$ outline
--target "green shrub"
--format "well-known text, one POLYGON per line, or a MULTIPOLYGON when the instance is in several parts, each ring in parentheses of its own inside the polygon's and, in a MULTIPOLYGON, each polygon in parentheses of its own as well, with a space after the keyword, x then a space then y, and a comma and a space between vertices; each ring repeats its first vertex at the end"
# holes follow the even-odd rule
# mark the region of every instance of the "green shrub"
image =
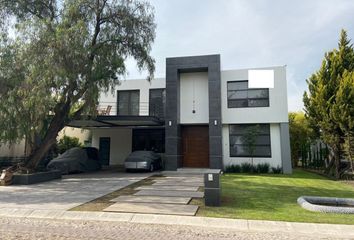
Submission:
POLYGON ((254 168, 252 165, 253 164, 247 163, 242 163, 241 166, 241 172, 244 173, 249 173, 253 172, 254 168))
POLYGON ((240 173, 241 171, 241 166, 236 164, 234 165, 235 164, 230 164, 232 165, 228 165, 225 169, 225 172, 228 173, 240 173))
POLYGON ((270 169, 270 165, 267 163, 259 163, 261 164, 257 164, 256 168, 256 172, 259 173, 269 173, 270 169))
POLYGON ((59 153, 61 154, 70 149, 74 147, 83 147, 81 143, 79 142, 79 138, 75 137, 63 136, 65 137, 61 138, 57 144, 58 152, 59 153))
POLYGON ((277 167, 273 167, 271 168, 273 173, 275 174, 279 174, 282 173, 282 168, 278 166, 277 167))

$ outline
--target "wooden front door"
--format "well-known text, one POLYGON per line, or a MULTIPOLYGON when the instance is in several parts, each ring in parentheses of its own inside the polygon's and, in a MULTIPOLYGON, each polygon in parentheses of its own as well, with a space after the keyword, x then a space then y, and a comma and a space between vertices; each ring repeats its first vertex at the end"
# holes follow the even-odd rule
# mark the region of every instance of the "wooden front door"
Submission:
POLYGON ((198 168, 209 168, 209 131, 208 126, 182 126, 182 143, 183 163, 183 167, 198 168))
POLYGON ((99 155, 100 161, 102 165, 109 165, 110 155, 110 138, 108 137, 100 137, 99 142, 99 155))

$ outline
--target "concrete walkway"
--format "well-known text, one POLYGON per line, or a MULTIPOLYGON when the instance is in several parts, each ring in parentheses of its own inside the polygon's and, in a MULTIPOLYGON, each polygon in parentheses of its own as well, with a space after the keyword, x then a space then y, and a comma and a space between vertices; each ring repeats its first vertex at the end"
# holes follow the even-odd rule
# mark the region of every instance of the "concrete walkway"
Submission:
POLYGON ((205 184, 203 182, 203 177, 201 174, 187 175, 182 175, 184 174, 170 176, 165 173, 163 177, 155 179, 153 184, 148 186, 141 186, 134 189, 138 191, 131 196, 122 196, 114 199, 114 204, 104 209, 105 212, 121 212, 134 213, 157 214, 177 215, 194 216, 200 206, 194 205, 189 205, 190 200, 193 198, 203 198, 205 194, 197 189, 205 184))
POLYGON ((178 216, 165 215, 147 214, 119 213, 99 212, 86 212, 54 210, 13 209, 0 209, 0 217, 8 217, 35 218, 59 220, 65 220, 98 221, 121 222, 135 223, 183 226, 204 227, 210 229, 225 229, 248 232, 264 232, 303 234, 311 236, 327 236, 331 240, 331 236, 336 239, 341 238, 349 239, 354 238, 354 225, 323 224, 289 222, 271 221, 249 220, 200 217, 178 216))

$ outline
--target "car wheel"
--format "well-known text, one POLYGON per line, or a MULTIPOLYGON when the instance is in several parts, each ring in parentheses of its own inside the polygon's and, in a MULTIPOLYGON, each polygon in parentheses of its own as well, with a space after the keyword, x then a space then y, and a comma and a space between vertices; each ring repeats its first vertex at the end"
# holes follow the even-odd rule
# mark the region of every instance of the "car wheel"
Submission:
POLYGON ((152 163, 150 166, 150 172, 153 172, 154 170, 154 165, 152 163))

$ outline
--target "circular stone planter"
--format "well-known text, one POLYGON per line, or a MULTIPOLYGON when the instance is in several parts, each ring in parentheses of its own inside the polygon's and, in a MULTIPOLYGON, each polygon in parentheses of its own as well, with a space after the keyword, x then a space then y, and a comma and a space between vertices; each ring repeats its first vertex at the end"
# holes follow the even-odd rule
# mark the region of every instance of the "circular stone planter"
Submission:
POLYGON ((302 207, 307 210, 311 211, 327 213, 335 213, 350 214, 354 214, 354 199, 350 198, 342 198, 324 197, 306 196, 302 196, 297 199, 297 203, 302 207))

